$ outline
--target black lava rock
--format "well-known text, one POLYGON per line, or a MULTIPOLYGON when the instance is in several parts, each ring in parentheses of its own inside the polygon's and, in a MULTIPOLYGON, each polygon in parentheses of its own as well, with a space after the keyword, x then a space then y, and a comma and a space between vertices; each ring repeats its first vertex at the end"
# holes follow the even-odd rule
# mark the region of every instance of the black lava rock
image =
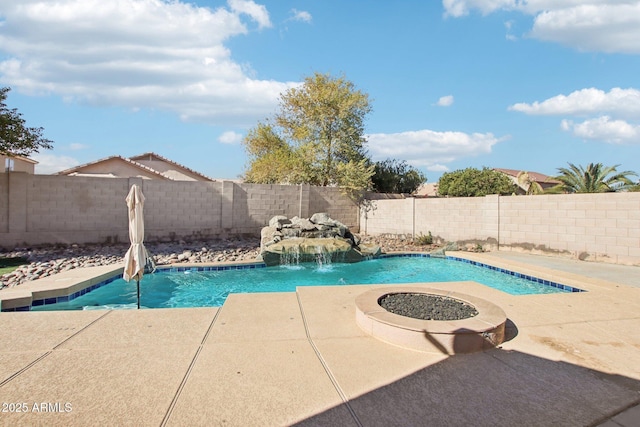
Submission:
POLYGON ((378 300, 379 305, 389 312, 403 316, 425 320, 459 320, 469 318, 477 315, 478 311, 473 306, 458 299, 436 295, 420 293, 398 293, 385 295, 378 300))

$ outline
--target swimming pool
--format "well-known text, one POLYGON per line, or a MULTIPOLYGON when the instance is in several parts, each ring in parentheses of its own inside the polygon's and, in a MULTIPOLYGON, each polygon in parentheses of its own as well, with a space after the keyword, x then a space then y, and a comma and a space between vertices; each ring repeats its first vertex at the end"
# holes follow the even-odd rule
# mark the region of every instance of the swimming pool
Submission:
MULTIPOLYGON (((579 289, 454 257, 434 258, 419 256, 396 256, 373 259, 353 264, 336 264, 320 265, 307 263, 291 266, 283 266, 264 268, 264 263, 234 267, 221 270, 217 267, 175 268, 160 270, 153 274, 145 275, 141 283, 141 306, 149 308, 222 306, 229 293, 281 292, 294 292, 297 286, 314 286, 364 284, 386 284, 463 281, 474 281, 514 295, 539 294, 566 292, 579 292, 579 289)), ((32 311, 48 310, 75 310, 105 308, 137 308, 137 291, 135 281, 126 282, 119 277, 109 283, 68 301, 30 307, 32 311)))

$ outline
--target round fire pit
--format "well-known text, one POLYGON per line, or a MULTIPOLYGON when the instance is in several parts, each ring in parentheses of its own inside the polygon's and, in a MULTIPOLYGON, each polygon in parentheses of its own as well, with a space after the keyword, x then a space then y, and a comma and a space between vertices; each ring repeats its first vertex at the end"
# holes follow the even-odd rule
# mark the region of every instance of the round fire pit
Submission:
POLYGON ((362 329, 377 339, 406 348, 420 351, 450 354, 475 352, 495 347, 503 342, 506 319, 506 315, 500 307, 479 298, 450 291, 426 288, 397 287, 382 287, 363 293, 356 298, 356 321, 362 329))

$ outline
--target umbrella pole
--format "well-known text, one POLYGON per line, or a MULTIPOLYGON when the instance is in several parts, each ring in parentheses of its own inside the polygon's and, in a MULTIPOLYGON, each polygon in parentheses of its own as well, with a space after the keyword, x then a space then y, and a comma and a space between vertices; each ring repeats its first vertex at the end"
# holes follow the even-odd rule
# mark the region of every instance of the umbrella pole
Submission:
POLYGON ((140 309, 140 280, 138 279, 136 279, 137 285, 137 309, 140 309))

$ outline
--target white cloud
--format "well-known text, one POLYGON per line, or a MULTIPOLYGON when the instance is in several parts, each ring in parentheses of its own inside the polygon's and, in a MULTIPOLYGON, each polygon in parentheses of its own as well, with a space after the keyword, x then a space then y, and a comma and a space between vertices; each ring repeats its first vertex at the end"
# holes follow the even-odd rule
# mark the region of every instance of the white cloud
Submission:
POLYGON ((390 158, 405 160, 411 165, 419 167, 423 166, 430 170, 437 171, 447 167, 442 165, 462 158, 491 153, 493 145, 501 141, 491 133, 477 133, 469 134, 461 132, 438 132, 430 130, 421 130, 390 134, 372 134, 367 136, 370 154, 375 161, 390 158))
POLYGON ((512 30, 514 26, 514 22, 513 20, 509 20, 504 23, 505 28, 507 33, 506 32, 505 38, 510 41, 514 41, 518 40, 518 36, 513 35, 512 30))
POLYGON ((565 9, 545 11, 537 15, 530 35, 538 39, 560 43, 585 51, 615 52, 636 54, 640 52, 640 1, 632 4, 585 4, 565 9))
POLYGON ((77 143, 71 143, 70 145, 69 143, 68 149, 73 151, 82 150, 89 148, 89 146, 85 144, 77 143))
POLYGON ((276 105, 279 94, 298 83, 255 79, 247 74, 248 65, 235 63, 224 43, 232 37, 249 32, 242 19, 246 14, 262 28, 271 26, 266 8, 251 1, 229 0, 229 8, 221 7, 214 10, 178 1, 148 0, 60 0, 56 2, 44 2, 37 0, 0 0, 3 21, 0 39, 0 82, 26 94, 57 94, 67 100, 98 105, 113 105, 133 109, 144 108, 166 110, 177 114, 184 120, 195 120, 224 125, 248 125, 272 113, 276 105))
POLYGON ((272 26, 269 16, 268 12, 265 6, 256 4, 256 3, 250 0, 228 0, 228 4, 234 12, 247 14, 255 21, 257 22, 260 28, 267 28, 272 26))
POLYGON ((566 131, 570 131, 571 130, 573 125, 573 121, 565 119, 564 118, 561 122, 560 126, 562 130, 566 131))
POLYGON ((514 9, 516 1, 514 0, 443 0, 443 4, 446 16, 459 17, 468 15, 472 9, 478 9, 484 16, 499 9, 514 9))
POLYGON ((304 22, 309 23, 312 21, 312 17, 310 13, 306 11, 300 11, 296 9, 292 9, 291 12, 292 16, 291 20, 304 22))
POLYGON ((436 105, 440 106, 444 106, 446 107, 451 106, 454 102, 454 98, 452 95, 448 95, 446 96, 440 97, 436 105))
POLYGON ((525 103, 516 103, 507 109, 533 115, 581 115, 597 113, 613 113, 625 117, 633 117, 640 118, 640 90, 631 88, 627 89, 614 88, 607 92, 594 88, 587 88, 572 92, 568 95, 558 95, 541 102, 525 103))
POLYGON ((631 124, 623 120, 613 120, 608 116, 602 116, 597 118, 587 120, 581 123, 575 124, 569 120, 563 120, 561 123, 561 128, 566 131, 572 131, 574 135, 585 139, 598 140, 614 144, 631 143, 640 144, 640 126, 631 124))
POLYGON ((429 166, 426 168, 428 171, 435 172, 447 172, 451 170, 447 167, 447 166, 439 164, 436 164, 429 166))
POLYGON ((640 0, 470 0, 442 0, 446 16, 457 17, 468 15, 471 10, 478 10, 484 15, 501 10, 515 10, 534 16, 533 25, 529 35, 537 39, 560 43, 581 50, 640 54, 640 0))
POLYGON ((515 104, 509 107, 509 110, 522 112, 526 114, 537 115, 561 115, 579 117, 598 115, 600 116, 595 118, 589 118, 580 123, 576 123, 572 120, 563 119, 560 124, 561 129, 581 138, 601 141, 618 144, 625 143, 640 143, 640 126, 631 123, 623 119, 640 120, 640 90, 632 88, 628 89, 614 88, 607 92, 593 88, 588 88, 572 92, 568 95, 559 95, 540 102, 515 104))
POLYGON ((242 141, 243 135, 239 133, 237 133, 233 131, 225 131, 218 139, 218 141, 224 144, 238 144, 242 141))
POLYGON ((80 164, 77 160, 71 157, 42 153, 39 153, 29 156, 33 159, 39 162, 39 163, 35 165, 35 174, 52 174, 67 169, 71 168, 80 164))

